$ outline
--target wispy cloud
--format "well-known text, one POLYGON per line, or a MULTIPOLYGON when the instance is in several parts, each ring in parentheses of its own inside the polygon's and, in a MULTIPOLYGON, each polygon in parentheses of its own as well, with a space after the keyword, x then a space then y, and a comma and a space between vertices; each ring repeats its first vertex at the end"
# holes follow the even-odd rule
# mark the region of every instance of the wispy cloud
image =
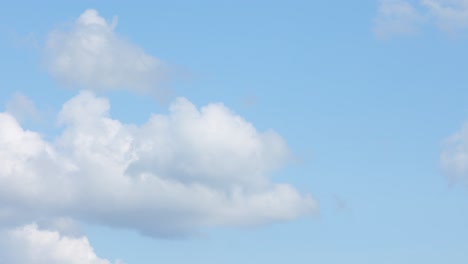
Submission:
POLYGON ((420 4, 428 9, 429 16, 431 16, 440 29, 450 33, 454 33, 460 30, 467 29, 468 27, 468 0, 422 0, 420 4))
POLYGON ((422 0, 418 1, 400 0, 381 0, 379 4, 377 15, 374 22, 374 32, 379 37, 390 37, 398 35, 405 35, 417 33, 423 26, 435 26, 446 33, 452 34, 468 29, 468 0, 422 0))
POLYGON ((375 20, 374 31, 377 36, 384 38, 391 37, 395 35, 408 35, 417 33, 420 25, 423 21, 423 17, 413 5, 404 0, 384 0, 380 2, 377 17, 375 20))
POLYGON ((72 88, 84 88, 96 91, 124 89, 160 96, 167 92, 164 85, 168 77, 168 67, 160 60, 145 53, 143 49, 131 43, 113 32, 117 24, 117 18, 110 23, 100 16, 96 10, 90 9, 84 12, 76 21, 70 30, 55 30, 49 34, 46 45, 46 64, 51 74, 63 83, 72 88))

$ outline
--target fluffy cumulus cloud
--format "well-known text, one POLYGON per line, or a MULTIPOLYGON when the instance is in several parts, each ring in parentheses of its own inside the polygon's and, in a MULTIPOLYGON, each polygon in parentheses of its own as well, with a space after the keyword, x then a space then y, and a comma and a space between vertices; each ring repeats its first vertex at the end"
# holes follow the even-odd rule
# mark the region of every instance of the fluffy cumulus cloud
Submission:
POLYGON ((218 226, 243 227, 288 220, 317 212, 317 203, 311 196, 302 194, 289 184, 275 182, 271 178, 272 173, 290 161, 291 155, 284 140, 272 130, 261 131, 220 103, 212 104, 199 108, 183 97, 178 98, 171 104, 168 114, 154 114, 143 125, 127 124, 109 117, 110 103, 106 98, 94 95, 98 91, 122 89, 155 94, 161 91, 160 83, 165 77, 167 70, 163 63, 114 33, 115 22, 109 23, 94 10, 86 10, 69 30, 58 30, 49 34, 46 46, 48 68, 53 75, 70 86, 87 89, 65 103, 57 117, 62 129, 54 139, 48 141, 39 133, 22 128, 20 120, 37 115, 34 103, 19 93, 10 101, 6 111, 0 114, 0 263, 49 264, 111 264, 108 260, 98 258, 86 238, 80 233, 79 222, 84 222, 134 230, 149 236, 162 237, 195 235, 206 228, 218 226))
POLYGON ((186 99, 180 97, 172 104, 168 115, 154 115, 143 125, 124 124, 108 116, 109 102, 104 98, 96 97, 92 92, 81 92, 78 96, 65 103, 59 115, 59 122, 64 126, 63 133, 52 142, 45 141, 39 134, 24 130, 12 116, 6 113, 0 113, 0 158, 2 162, 0 169, 0 224, 25 223, 44 218, 67 217, 118 227, 134 229, 151 236, 167 236, 192 234, 205 227, 216 226, 247 226, 292 219, 315 211, 317 206, 311 196, 304 196, 288 184, 273 183, 269 178, 270 172, 285 164, 291 156, 282 138, 273 131, 259 132, 253 126, 221 104, 211 104, 199 109, 186 99))
POLYGON ((167 79, 168 69, 162 61, 145 53, 143 49, 129 42, 115 33, 116 19, 110 23, 100 16, 96 10, 88 9, 80 16, 70 30, 55 30, 49 34, 46 45, 46 64, 51 74, 63 83, 71 87, 98 90, 124 89, 157 95, 162 95, 164 83, 167 79))
MULTIPOLYGON (((107 264, 111 264, 109 260, 102 259, 97 256, 86 237, 71 237, 63 236, 59 233, 55 231, 42 230, 38 229, 37 225, 33 224, 1 232, 0 233, 0 263, 17 264, 107 264)), ((114 264, 122 263, 118 261, 114 264)))
POLYGON ((453 182, 463 182, 468 183, 468 124, 465 124, 460 130, 444 141, 443 148, 441 155, 441 164, 444 170, 453 182))
POLYGON ((422 0, 418 1, 402 0, 381 0, 379 5, 377 17, 375 18, 374 30, 377 36, 385 37, 404 34, 411 34, 417 32, 423 25, 435 25, 442 30, 452 34, 468 28, 468 0, 422 0))

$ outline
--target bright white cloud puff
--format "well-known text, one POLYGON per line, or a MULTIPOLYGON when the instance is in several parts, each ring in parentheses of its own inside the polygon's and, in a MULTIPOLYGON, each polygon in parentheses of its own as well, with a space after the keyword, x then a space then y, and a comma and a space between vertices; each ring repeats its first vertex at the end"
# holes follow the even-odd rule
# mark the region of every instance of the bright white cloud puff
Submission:
POLYGON ((444 31, 452 34, 468 28, 468 0, 422 0, 418 1, 400 0, 381 0, 380 2, 377 16, 375 20, 374 29, 377 36, 382 37, 390 37, 396 35, 416 33, 422 26, 434 24, 439 28, 444 31))
POLYGON ((134 229, 151 236, 188 235, 210 226, 246 226, 291 219, 314 212, 317 208, 316 202, 309 196, 302 196, 290 185, 273 183, 269 178, 270 172, 285 164, 291 158, 288 149, 282 138, 273 131, 259 132, 249 123, 220 104, 211 104, 199 109, 186 99, 180 97, 172 104, 168 115, 154 115, 143 125, 124 124, 108 116, 109 102, 89 92, 81 92, 78 96, 65 103, 59 115, 59 121, 64 127, 63 133, 53 142, 46 142, 39 134, 24 130, 12 116, 6 113, 0 113, 0 158, 2 162, 0 169, 0 223, 8 224, 21 222, 28 223, 44 217, 69 217, 111 226, 134 229))
MULTIPOLYGON (((97 257, 87 238, 82 236, 78 238, 63 236, 55 231, 41 230, 34 224, 32 224, 0 233, 0 263, 17 264, 107 264, 111 264, 110 261, 97 257)), ((122 263, 118 261, 114 264, 122 263)))
POLYGON ((124 89, 157 95, 161 95, 164 91, 164 83, 168 77, 168 69, 162 61, 145 53, 143 49, 118 36, 114 31, 117 19, 112 23, 108 23, 104 18, 100 17, 96 10, 88 9, 76 21, 70 30, 56 30, 49 34, 46 45, 46 64, 51 74, 69 87, 90 89, 96 91, 124 89))

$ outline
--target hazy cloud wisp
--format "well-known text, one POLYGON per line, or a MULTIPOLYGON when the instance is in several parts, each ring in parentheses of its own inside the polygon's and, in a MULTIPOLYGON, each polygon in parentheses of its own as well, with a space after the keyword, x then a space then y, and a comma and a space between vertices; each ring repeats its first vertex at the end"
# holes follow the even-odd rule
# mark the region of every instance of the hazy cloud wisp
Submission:
POLYGON ((382 0, 380 4, 377 17, 375 21, 374 31, 377 36, 383 38, 390 37, 396 35, 402 35, 413 34, 417 32, 419 25, 423 19, 416 9, 409 2, 402 0, 382 0))
POLYGON ((67 86, 80 89, 84 88, 96 91, 123 89, 152 94, 157 96, 166 92, 165 83, 168 78, 168 67, 160 60, 145 53, 143 49, 129 42, 115 33, 116 19, 111 24, 100 16, 96 10, 88 9, 76 21, 70 30, 55 30, 49 34, 46 45, 46 64, 51 74, 67 86))
POLYGON ((374 32, 379 37, 390 37, 398 35, 405 35, 417 33, 423 26, 434 25, 443 31, 452 34, 459 32, 468 28, 468 0, 422 0, 418 1, 400 0, 381 0, 379 4, 377 15, 374 22, 374 32))

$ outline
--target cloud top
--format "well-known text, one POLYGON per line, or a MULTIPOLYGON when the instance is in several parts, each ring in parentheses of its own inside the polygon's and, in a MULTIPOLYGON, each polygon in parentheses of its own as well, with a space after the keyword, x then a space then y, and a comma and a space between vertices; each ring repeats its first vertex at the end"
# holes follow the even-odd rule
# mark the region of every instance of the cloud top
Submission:
POLYGON ((0 244, 0 262, 11 264, 21 264, 25 263, 32 264, 111 264, 109 260, 102 259, 97 256, 86 237, 75 238, 62 235, 56 231, 44 230, 39 229, 37 225, 33 224, 5 231, 1 233, 0 244))

